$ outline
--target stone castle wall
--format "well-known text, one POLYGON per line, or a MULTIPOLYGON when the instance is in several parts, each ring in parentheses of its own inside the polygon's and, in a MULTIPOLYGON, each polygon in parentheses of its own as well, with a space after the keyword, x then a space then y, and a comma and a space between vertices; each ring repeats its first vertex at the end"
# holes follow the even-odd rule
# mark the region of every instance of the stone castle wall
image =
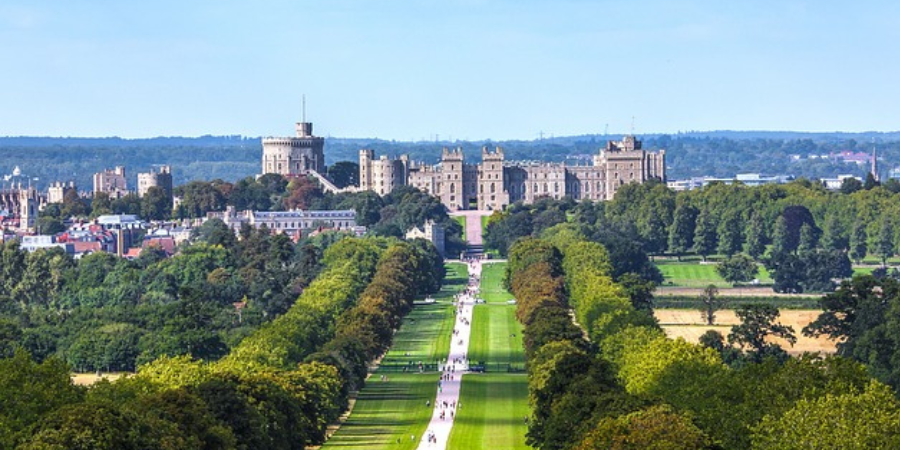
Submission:
POLYGON ((480 209, 485 210, 500 210, 512 203, 519 201, 530 203, 545 197, 559 199, 568 196, 576 200, 610 200, 621 186, 633 182, 642 183, 652 179, 665 180, 665 151, 649 152, 642 150, 641 141, 627 135, 622 141, 611 141, 593 158, 593 164, 572 166, 559 163, 526 164, 506 160, 501 148, 492 149, 482 148, 482 161, 477 164, 466 163, 461 149, 443 149, 440 163, 433 165, 416 164, 404 156, 399 159, 376 158, 373 150, 365 149, 360 151, 360 189, 373 191, 384 196, 397 186, 410 185, 435 196, 450 210, 480 209))

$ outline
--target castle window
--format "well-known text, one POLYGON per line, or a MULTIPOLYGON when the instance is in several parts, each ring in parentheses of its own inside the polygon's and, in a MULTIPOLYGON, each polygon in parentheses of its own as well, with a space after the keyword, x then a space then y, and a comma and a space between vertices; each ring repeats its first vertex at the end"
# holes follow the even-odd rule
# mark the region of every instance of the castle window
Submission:
POLYGON ((557 193, 559 192, 559 184, 560 183, 556 182, 554 184, 554 192, 557 193))
POLYGON ((634 174, 632 171, 629 175, 629 178, 633 180, 634 178, 634 174))
POLYGON ((544 183, 543 190, 544 193, 548 193, 549 191, 549 187, 548 183, 544 183))
POLYGON ((533 193, 537 194, 539 190, 538 188, 538 184, 536 183, 534 183, 533 188, 533 193))
MULTIPOLYGON (((455 193, 455 183, 451 183, 450 186, 450 192, 451 194, 455 193)), ((452 195, 451 198, 452 200, 452 195)))
POLYGON ((480 185, 480 193, 483 194, 484 192, 484 185, 482 185, 484 184, 480 185))
POLYGON ((490 187, 490 191, 493 195, 495 192, 495 184, 493 183, 491 183, 490 187))

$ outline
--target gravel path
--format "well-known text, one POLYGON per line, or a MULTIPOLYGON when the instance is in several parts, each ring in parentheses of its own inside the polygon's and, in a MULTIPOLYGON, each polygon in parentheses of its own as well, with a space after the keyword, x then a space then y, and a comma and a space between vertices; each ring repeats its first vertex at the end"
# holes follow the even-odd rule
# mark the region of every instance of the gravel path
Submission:
MULTIPOLYGON (((426 450, 442 450, 446 448, 457 410, 461 407, 459 400, 460 387, 463 374, 468 369, 467 352, 469 341, 475 296, 478 292, 481 272, 481 262, 477 260, 468 264, 469 278, 468 288, 459 295, 458 308, 453 337, 451 343, 449 354, 442 369, 442 377, 437 387, 438 391, 436 398, 433 415, 425 434, 421 437, 418 449, 426 450)), ((474 217, 480 221, 480 217, 474 217)))

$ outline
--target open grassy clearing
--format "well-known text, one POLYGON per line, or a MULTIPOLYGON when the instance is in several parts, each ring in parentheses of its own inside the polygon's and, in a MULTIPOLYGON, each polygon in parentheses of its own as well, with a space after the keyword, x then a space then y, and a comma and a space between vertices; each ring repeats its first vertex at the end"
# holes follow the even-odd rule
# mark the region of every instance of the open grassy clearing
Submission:
POLYGON ((523 366, 525 361, 522 340, 522 326, 515 318, 515 305, 486 304, 475 307, 468 353, 469 359, 474 362, 484 362, 488 364, 499 363, 504 364, 508 363, 523 366))
MULTIPOLYGON (((659 261, 655 263, 665 277, 664 286, 704 287, 710 284, 716 285, 718 287, 729 287, 732 285, 727 282, 716 272, 715 263, 685 262, 659 261)), ((767 270, 760 264, 757 276, 761 284, 771 284, 773 281, 767 270)))
POLYGON ((504 262, 483 264, 480 287, 480 296, 488 303, 505 303, 514 298, 502 285, 502 281, 504 277, 507 264, 504 262))
POLYGON ((448 449, 528 449, 524 442, 527 426, 524 419, 529 415, 527 375, 523 374, 487 374, 468 374, 464 376, 461 391, 460 404, 448 444, 448 449))
MULTIPOLYGON (((672 309, 655 309, 654 314, 669 337, 674 338, 680 337, 690 342, 698 342, 700 336, 708 330, 713 329, 718 331, 726 338, 732 326, 740 323, 733 310, 724 310, 717 312, 715 326, 709 326, 704 323, 698 310, 672 309)), ((824 337, 814 338, 807 337, 802 335, 802 329, 820 315, 822 310, 780 310, 779 322, 793 327, 798 342, 792 347, 781 339, 772 339, 792 355, 798 355, 804 352, 815 352, 832 353, 836 351, 835 342, 824 337)))

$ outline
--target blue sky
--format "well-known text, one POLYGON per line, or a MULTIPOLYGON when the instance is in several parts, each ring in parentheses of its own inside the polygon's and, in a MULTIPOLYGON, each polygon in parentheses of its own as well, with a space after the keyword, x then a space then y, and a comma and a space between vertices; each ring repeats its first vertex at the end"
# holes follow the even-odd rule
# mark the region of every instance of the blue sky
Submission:
POLYGON ((300 114, 302 94, 307 97, 307 114, 319 135, 407 140, 432 139, 535 139, 539 134, 562 135, 630 131, 633 116, 636 133, 711 130, 886 131, 899 129, 897 112, 900 107, 900 3, 857 1, 625 1, 333 0, 311 1, 100 1, 3 0, 0 11, 0 135, 101 136, 145 137, 164 135, 242 134, 250 136, 291 134, 300 114))

